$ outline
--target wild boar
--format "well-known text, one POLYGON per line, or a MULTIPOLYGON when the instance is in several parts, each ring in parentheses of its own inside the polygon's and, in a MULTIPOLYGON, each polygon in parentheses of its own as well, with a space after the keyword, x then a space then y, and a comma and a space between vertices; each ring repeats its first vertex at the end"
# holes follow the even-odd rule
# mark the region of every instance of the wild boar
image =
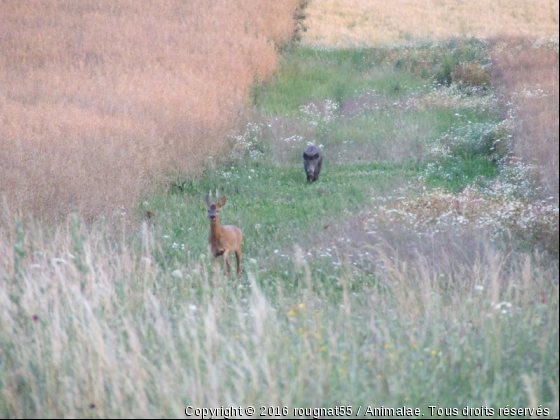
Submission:
POLYGON ((304 166, 308 182, 313 182, 318 180, 321 169, 323 157, 319 148, 314 145, 309 145, 303 154, 304 166))

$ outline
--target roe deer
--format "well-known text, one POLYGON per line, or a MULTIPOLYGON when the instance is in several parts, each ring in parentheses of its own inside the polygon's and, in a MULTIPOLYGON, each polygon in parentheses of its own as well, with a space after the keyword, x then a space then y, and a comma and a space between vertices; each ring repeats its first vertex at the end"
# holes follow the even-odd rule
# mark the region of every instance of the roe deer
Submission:
MULTIPOLYGON (((241 270, 242 242, 242 231, 235 226, 231 225, 220 226, 219 214, 221 209, 226 204, 226 197, 222 196, 216 204, 212 204, 212 197, 210 191, 206 198, 206 202, 208 211, 208 216, 210 223, 209 243, 214 259, 215 273, 219 265, 218 260, 218 256, 223 256, 224 264, 224 273, 229 276, 230 270, 230 264, 228 257, 231 252, 235 252, 237 265, 237 274, 240 278, 241 270)), ((219 197, 216 191, 216 199, 219 197)))
POLYGON ((307 182, 313 181, 313 182, 318 180, 321 169, 323 157, 319 149, 313 145, 309 145, 309 147, 304 151, 303 155, 304 163, 304 167, 307 177, 307 182))

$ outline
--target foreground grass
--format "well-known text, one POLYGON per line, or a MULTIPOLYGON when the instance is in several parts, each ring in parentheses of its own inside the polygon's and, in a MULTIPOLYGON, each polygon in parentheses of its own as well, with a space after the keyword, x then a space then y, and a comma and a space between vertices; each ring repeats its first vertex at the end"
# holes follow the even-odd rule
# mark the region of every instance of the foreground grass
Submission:
MULTIPOLYGON (((473 260, 459 261, 461 247, 438 243, 439 257, 450 261, 449 272, 439 271, 421 257, 414 260, 403 259, 396 253, 375 253, 380 268, 375 280, 345 269, 329 283, 312 273, 304 260, 283 264, 300 282, 296 288, 259 270, 260 261, 245 263, 248 280, 238 283, 208 276, 206 261, 191 262, 188 270, 166 269, 154 263, 146 236, 143 254, 121 251, 116 255, 107 248, 90 249, 93 236, 73 262, 43 258, 23 275, 3 279, 2 349, 3 359, 1 409, 4 417, 32 417, 39 413, 67 417, 180 416, 185 406, 218 407, 222 405, 277 405, 293 407, 321 407, 334 405, 417 406, 429 414, 429 404, 444 407, 525 407, 542 405, 557 413, 558 309, 557 268, 517 253, 508 258, 481 245, 473 260)), ((44 252, 51 254, 54 246, 74 243, 71 237, 59 237, 60 244, 44 244, 44 252)), ((41 246, 40 238, 28 238, 41 246)))
MULTIPOLYGON (((0 247, 0 316, 2 360, 0 367, 0 414, 4 417, 115 417, 182 416, 185 407, 256 406, 287 406, 291 416, 295 407, 351 406, 355 416, 359 406, 419 407, 424 415, 432 416, 429 406, 442 408, 491 407, 496 418, 500 407, 545 407, 552 418, 558 414, 559 312, 557 259, 534 248, 524 251, 514 239, 453 225, 437 224, 426 232, 388 218, 373 218, 377 207, 413 200, 427 187, 453 192, 475 183, 482 192, 502 177, 501 151, 486 146, 500 144, 506 132, 491 88, 459 88, 456 67, 463 61, 484 62, 484 44, 470 42, 414 49, 319 52, 300 47, 288 52, 277 81, 255 89, 253 96, 260 118, 232 141, 231 155, 208 167, 204 177, 182 180, 165 192, 146 198, 137 213, 154 212, 155 223, 143 223, 133 232, 103 224, 86 229, 77 216, 53 233, 3 220, 0 247), (244 276, 235 281, 212 272, 206 245, 208 231, 204 195, 217 188, 229 199, 222 212, 222 222, 239 225, 244 231, 244 276), (321 145, 326 158, 318 183, 306 185, 300 155, 309 140, 321 145), (468 163, 475 160, 485 163, 482 169, 468 163)), ((461 416, 443 411, 443 417, 461 416)))

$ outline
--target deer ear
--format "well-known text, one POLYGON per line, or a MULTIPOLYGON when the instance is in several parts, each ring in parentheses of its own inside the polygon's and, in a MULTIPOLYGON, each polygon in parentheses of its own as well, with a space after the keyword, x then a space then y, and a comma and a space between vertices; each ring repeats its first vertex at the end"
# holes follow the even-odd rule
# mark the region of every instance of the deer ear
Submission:
POLYGON ((218 202, 217 205, 217 207, 221 208, 222 207, 226 204, 226 196, 222 196, 218 202))
POLYGON ((212 202, 211 198, 210 193, 206 196, 206 204, 208 208, 210 208, 212 204, 212 202))

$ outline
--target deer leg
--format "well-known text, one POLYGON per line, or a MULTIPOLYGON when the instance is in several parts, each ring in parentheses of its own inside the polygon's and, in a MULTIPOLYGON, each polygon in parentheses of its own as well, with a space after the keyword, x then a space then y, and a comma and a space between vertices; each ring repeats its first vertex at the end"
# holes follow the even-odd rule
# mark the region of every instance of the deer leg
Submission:
POLYGON ((236 255, 236 258, 237 274, 239 278, 241 275, 241 258, 242 254, 241 249, 239 249, 235 251, 236 255))
POLYGON ((224 265, 224 275, 225 273, 228 277, 230 273, 230 263, 228 258, 229 254, 229 251, 225 251, 223 255, 224 265))
POLYGON ((214 257, 214 275, 218 275, 217 274, 219 271, 219 265, 218 258, 216 257, 214 257))

